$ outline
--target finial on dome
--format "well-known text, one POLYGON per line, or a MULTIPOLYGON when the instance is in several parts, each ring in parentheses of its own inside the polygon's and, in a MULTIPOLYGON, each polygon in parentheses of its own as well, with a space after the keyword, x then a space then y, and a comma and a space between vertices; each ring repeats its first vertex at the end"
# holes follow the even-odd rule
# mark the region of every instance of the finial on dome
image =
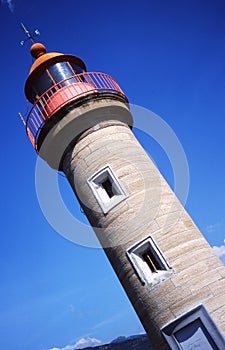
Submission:
POLYGON ((39 57, 45 54, 46 54, 46 48, 43 44, 39 43, 36 43, 32 45, 30 49, 30 52, 32 56, 33 57, 37 59, 39 57))

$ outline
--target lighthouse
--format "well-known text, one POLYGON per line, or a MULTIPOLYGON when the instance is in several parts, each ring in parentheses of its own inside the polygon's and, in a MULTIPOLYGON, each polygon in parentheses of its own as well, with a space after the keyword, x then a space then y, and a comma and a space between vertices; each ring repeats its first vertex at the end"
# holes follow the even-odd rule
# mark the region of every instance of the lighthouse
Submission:
POLYGON ((198 349, 206 350, 215 349, 220 350, 225 349, 224 333, 225 329, 225 268, 216 256, 157 168, 132 133, 133 118, 130 111, 128 99, 115 80, 107 74, 98 72, 88 72, 85 63, 80 58, 73 55, 51 52, 47 53, 44 44, 36 43, 31 46, 31 54, 35 59, 25 84, 25 96, 32 105, 26 120, 26 132, 37 154, 47 162, 52 169, 64 172, 77 198, 125 291, 156 350, 181 349, 187 350, 198 349))

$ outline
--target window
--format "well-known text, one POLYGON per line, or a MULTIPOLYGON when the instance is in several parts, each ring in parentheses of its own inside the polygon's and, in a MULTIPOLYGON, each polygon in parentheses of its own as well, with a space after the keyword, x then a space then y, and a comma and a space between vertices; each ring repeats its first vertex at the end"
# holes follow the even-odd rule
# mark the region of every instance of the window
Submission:
POLYGON ((201 320, 202 319, 196 319, 196 320, 192 322, 178 331, 174 334, 177 341, 182 347, 182 349, 187 350, 188 350, 192 348, 198 348, 206 350, 216 350, 218 349, 216 345, 210 335, 207 331, 204 325, 201 320))
POLYGON ((223 336, 219 330, 209 314, 203 305, 200 305, 185 314, 180 317, 169 324, 162 328, 162 333, 169 345, 172 350, 180 350, 178 349, 189 350, 195 349, 202 350, 219 350, 225 348, 225 340, 223 336))
POLYGON ((97 172, 97 173, 88 180, 89 185, 91 188, 102 210, 106 214, 110 210, 117 205, 127 197, 124 190, 110 167, 106 165, 106 167, 97 172))
POLYGON ((50 78, 46 72, 41 72, 35 80, 32 85, 32 96, 34 104, 36 100, 36 95, 40 96, 46 92, 47 90, 53 86, 53 82, 50 78))
POLYGON ((80 74, 84 72, 84 71, 81 67, 76 64, 72 62, 70 62, 70 64, 73 69, 75 73, 76 74, 80 74))
POLYGON ((59 88, 75 83, 83 82, 85 80, 82 74, 78 77, 73 77, 77 74, 83 73, 83 69, 77 65, 73 63, 63 62, 58 62, 53 65, 48 67, 44 72, 40 73, 33 83, 32 88, 32 94, 33 102, 35 102, 37 94, 39 97, 46 92, 50 88, 54 85, 58 83, 63 82, 57 87, 59 88))
POLYGON ((159 248, 154 241, 152 237, 148 237, 148 238, 138 243, 134 246, 127 250, 127 255, 138 275, 143 284, 148 284, 153 286, 154 285, 161 282, 171 275, 172 271, 166 260, 161 252, 159 248))
POLYGON ((67 80, 69 78, 73 76, 74 74, 74 73, 70 67, 67 62, 60 62, 48 67, 48 70, 55 83, 59 83, 59 82, 63 81, 62 86, 65 86, 70 84, 74 82, 71 79, 67 80))
POLYGON ((102 186, 103 188, 106 192, 110 199, 111 198, 116 194, 116 192, 113 187, 113 183, 110 178, 107 177, 102 183, 102 186))

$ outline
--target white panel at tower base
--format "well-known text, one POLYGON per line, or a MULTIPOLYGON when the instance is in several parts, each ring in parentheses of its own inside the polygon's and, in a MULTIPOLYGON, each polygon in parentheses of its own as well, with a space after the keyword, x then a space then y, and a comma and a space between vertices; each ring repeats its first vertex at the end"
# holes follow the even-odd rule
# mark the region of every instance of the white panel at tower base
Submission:
POLYGON ((220 340, 224 344, 222 332, 225 332, 225 269, 176 197, 151 160, 136 139, 128 125, 132 119, 126 104, 104 96, 97 101, 93 98, 69 111, 48 134, 40 150, 40 156, 47 160, 50 165, 56 168, 67 142, 67 147, 60 165, 67 177, 103 247, 107 256, 148 334, 155 349, 164 350, 173 348, 164 335, 162 329, 200 305, 205 307, 213 324, 216 325, 220 340), (83 115, 86 123, 81 123, 83 115))

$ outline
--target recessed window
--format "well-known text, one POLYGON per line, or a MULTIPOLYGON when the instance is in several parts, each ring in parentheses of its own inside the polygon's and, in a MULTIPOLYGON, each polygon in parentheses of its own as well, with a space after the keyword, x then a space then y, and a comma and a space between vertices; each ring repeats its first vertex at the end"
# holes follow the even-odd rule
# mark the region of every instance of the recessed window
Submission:
POLYGON ((151 237, 148 238, 138 243, 134 246, 127 250, 127 254, 139 277, 143 284, 148 284, 153 285, 161 282, 171 275, 172 271, 165 258, 159 248, 151 237))
POLYGON ((112 208, 119 204, 119 203, 127 197, 121 183, 119 181, 114 173, 110 167, 106 166, 91 177, 88 181, 89 184, 101 208, 105 214, 109 212, 112 208))
POLYGON ((182 349, 187 350, 194 348, 208 350, 218 350, 218 348, 201 320, 202 319, 196 319, 196 320, 192 322, 186 326, 182 328, 174 334, 177 341, 182 347, 182 349))
POLYGON ((148 249, 142 253, 142 258, 144 262, 146 262, 152 273, 157 273, 162 270, 165 270, 165 268, 161 262, 158 258, 153 250, 154 249, 149 249, 149 246, 148 249))
POLYGON ((107 177, 105 181, 102 182, 102 186, 103 188, 106 192, 109 197, 110 198, 111 198, 116 194, 114 189, 113 188, 113 183, 112 179, 107 177))
POLYGON ((186 350, 194 349, 205 350, 216 350, 225 349, 225 340, 222 334, 219 330, 209 314, 203 305, 200 305, 195 308, 189 311, 185 314, 180 317, 169 324, 162 328, 162 333, 169 345, 172 350, 177 350, 181 349, 186 350))

